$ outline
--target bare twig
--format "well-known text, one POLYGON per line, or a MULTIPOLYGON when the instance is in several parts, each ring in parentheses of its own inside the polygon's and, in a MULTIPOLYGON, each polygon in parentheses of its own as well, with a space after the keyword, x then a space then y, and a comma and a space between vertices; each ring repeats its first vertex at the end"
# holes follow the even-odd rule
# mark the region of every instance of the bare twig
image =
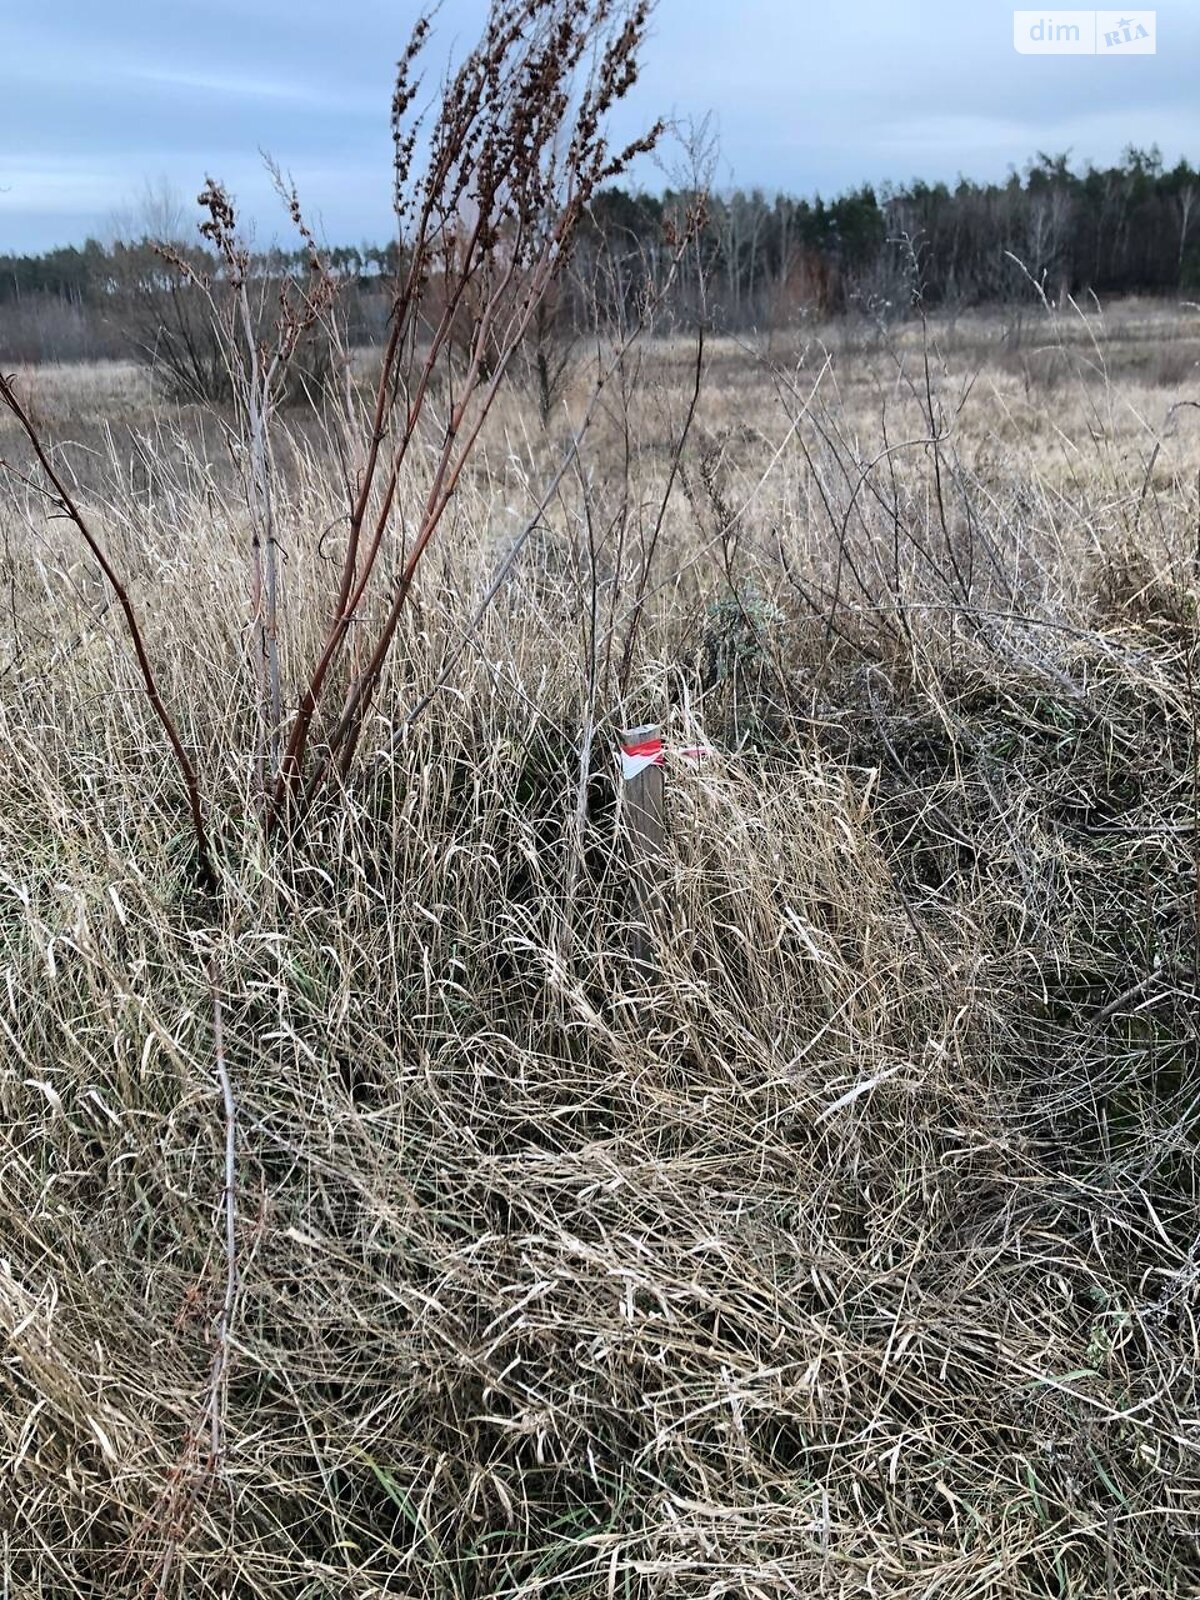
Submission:
POLYGON ((127 626, 147 696, 164 731, 185 785, 195 841, 197 879, 206 887, 213 887, 217 880, 204 815, 197 772, 186 751, 174 721, 163 702, 129 594, 50 457, 40 435, 8 376, 0 374, 0 400, 10 411, 26 435, 60 507, 79 532, 113 590, 127 626))

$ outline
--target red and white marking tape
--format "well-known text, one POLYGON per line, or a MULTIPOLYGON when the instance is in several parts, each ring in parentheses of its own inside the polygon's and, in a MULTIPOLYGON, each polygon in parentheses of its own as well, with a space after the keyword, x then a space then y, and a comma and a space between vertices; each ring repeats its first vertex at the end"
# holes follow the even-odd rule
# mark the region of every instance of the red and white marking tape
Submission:
POLYGON ((650 767, 665 765, 665 747, 661 737, 640 729, 623 740, 621 748, 622 776, 628 782, 650 767))
MULTIPOLYGON (((667 748, 655 729, 639 728, 624 736, 621 749, 622 776, 625 781, 631 780, 650 767, 666 765, 667 748)), ((710 747, 701 744, 675 748, 671 753, 690 765, 696 766, 713 753, 710 747)))

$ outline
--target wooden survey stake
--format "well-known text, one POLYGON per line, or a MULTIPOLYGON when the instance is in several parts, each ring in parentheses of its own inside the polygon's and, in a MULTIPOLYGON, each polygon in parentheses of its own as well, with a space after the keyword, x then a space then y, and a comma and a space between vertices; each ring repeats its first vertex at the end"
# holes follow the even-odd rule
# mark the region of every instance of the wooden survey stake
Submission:
POLYGON ((649 725, 622 731, 623 806, 630 862, 632 904, 637 922, 633 942, 634 958, 645 961, 650 953, 652 931, 660 915, 664 869, 664 748, 657 725, 649 725))

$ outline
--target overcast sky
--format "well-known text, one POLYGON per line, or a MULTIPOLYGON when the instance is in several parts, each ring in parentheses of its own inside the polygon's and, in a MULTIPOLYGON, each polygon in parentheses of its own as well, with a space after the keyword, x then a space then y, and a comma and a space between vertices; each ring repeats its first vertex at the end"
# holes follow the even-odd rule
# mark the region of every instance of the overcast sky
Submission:
MULTIPOLYGON (((390 231, 388 113, 393 64, 418 8, 406 0, 77 0, 3 0, 0 11, 4 91, 0 99, 0 251, 39 249, 100 233, 146 181, 165 179, 190 201, 207 172, 225 182, 255 220, 259 241, 288 235, 261 169, 264 149, 293 174, 310 213, 330 242, 381 241, 390 231)), ((615 131, 627 136, 662 112, 684 119, 713 114, 721 138, 720 183, 824 194, 864 180, 999 178, 1039 149, 1109 162, 1129 143, 1159 143, 1167 160, 1200 161, 1200 0, 1158 7, 1158 54, 1133 58, 1027 57, 1013 51, 1011 7, 979 0, 660 0, 642 78, 615 131)), ((433 49, 439 65, 474 41, 486 10, 485 0, 444 0, 433 49)), ((661 173, 643 167, 642 185, 661 186, 661 173)))

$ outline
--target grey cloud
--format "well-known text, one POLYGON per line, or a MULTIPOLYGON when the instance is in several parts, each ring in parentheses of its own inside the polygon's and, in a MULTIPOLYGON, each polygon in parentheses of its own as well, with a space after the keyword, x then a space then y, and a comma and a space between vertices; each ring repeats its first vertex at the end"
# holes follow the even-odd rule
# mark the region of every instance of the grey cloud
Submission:
MULTIPOLYGON (((230 183, 264 235, 279 232, 280 214, 257 155, 264 148, 290 170, 330 238, 383 237, 390 224, 387 121, 392 69, 417 9, 388 0, 350 0, 331 11, 328 0, 206 0, 205 6, 145 5, 144 0, 58 1, 0 22, 7 91, 0 103, 0 248, 42 248, 92 231, 149 176, 164 174, 187 196, 208 171, 230 183)), ((987 0, 928 0, 918 9, 872 0, 836 5, 809 0, 661 0, 642 79, 613 131, 629 137, 663 110, 685 118, 716 112, 722 136, 721 180, 801 192, 836 189, 862 180, 997 178, 1041 148, 1112 161, 1127 142, 1160 142, 1168 159, 1200 156, 1194 77, 1200 58, 1200 12, 1182 2, 1159 8, 1160 55, 1133 61, 1028 58, 1011 49, 1011 9, 987 0)), ((484 0, 445 0, 429 70, 431 89, 452 48, 472 43, 486 11, 484 0)), ((639 175, 650 186, 662 182, 660 171, 647 163, 639 175)))

